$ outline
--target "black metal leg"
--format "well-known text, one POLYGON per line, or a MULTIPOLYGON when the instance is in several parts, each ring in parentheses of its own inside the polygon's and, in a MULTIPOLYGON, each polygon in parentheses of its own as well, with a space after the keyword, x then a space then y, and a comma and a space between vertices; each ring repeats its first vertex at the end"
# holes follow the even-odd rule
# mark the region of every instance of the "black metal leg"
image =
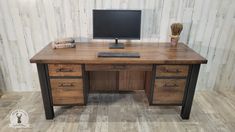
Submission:
POLYGON ((41 90, 41 92, 43 100, 44 107, 46 119, 53 119, 54 117, 54 111, 52 103, 51 93, 49 85, 47 66, 46 64, 37 64, 38 73, 40 82, 41 90))
POLYGON ((83 82, 84 86, 83 84, 84 99, 84 105, 88 104, 87 103, 88 97, 89 86, 89 82, 88 78, 89 76, 87 71, 85 71, 85 66, 83 63, 82 67, 83 75, 82 74, 83 78, 83 82))
POLYGON ((150 94, 149 104, 152 105, 153 104, 153 100, 154 88, 155 84, 156 72, 156 65, 153 65, 153 68, 151 77, 151 81, 150 94))
POLYGON ((192 65, 190 77, 188 83, 188 87, 186 89, 185 97, 184 97, 182 106, 181 115, 182 119, 189 119, 191 110, 192 103, 195 91, 198 75, 200 67, 200 64, 194 64, 196 65, 192 65))

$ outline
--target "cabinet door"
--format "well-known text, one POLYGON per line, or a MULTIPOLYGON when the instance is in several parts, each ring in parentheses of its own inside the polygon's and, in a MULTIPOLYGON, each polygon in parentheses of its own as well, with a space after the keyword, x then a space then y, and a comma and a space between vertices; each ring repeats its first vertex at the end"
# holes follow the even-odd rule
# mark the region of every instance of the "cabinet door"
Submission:
POLYGON ((140 90, 144 90, 145 78, 145 72, 143 71, 120 71, 119 74, 119 90, 122 91, 127 91, 140 90))
POLYGON ((155 82, 154 89, 153 100, 153 104, 182 104, 182 102, 184 94, 186 82, 186 79, 156 79, 155 82))
POLYGON ((90 75, 90 90, 91 92, 102 91, 106 92, 117 91, 117 74, 118 76, 117 72, 113 71, 91 71, 89 75, 90 75))

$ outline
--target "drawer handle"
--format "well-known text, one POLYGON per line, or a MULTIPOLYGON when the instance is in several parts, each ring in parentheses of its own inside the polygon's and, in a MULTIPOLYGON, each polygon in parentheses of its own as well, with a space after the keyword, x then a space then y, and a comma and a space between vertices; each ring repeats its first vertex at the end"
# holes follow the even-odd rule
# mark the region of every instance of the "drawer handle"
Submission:
POLYGON ((61 83, 60 82, 59 87, 73 87, 74 86, 73 83, 61 83))
POLYGON ((164 87, 178 87, 178 85, 176 84, 164 84, 164 87))
POLYGON ((171 73, 179 73, 181 71, 178 69, 174 69, 176 70, 172 69, 165 69, 166 72, 171 73))
POLYGON ((126 67, 126 65, 113 65, 113 68, 116 69, 125 69, 126 67))
POLYGON ((72 69, 60 68, 61 69, 57 69, 56 72, 73 72, 73 70, 72 69))

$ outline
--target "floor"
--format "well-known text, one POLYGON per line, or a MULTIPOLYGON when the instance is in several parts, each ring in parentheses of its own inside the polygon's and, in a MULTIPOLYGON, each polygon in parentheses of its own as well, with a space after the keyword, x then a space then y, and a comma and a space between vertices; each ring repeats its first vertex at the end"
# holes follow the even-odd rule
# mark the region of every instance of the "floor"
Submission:
POLYGON ((87 132, 130 132, 166 132, 218 132, 229 132, 235 131, 235 92, 197 92, 194 100, 190 120, 182 120, 179 115, 180 111, 180 107, 176 106, 148 106, 147 99, 144 94, 145 93, 139 91, 134 93, 124 94, 93 94, 89 96, 88 106, 64 107, 55 107, 55 111, 56 117, 52 120, 45 120, 43 106, 40 92, 9 93, 2 96, 0 100, 0 131, 3 132, 20 131, 25 132, 40 131, 44 132, 49 131, 60 132, 64 131, 73 132, 73 131, 80 132, 84 131, 87 132), (9 126, 9 113, 18 108, 23 109, 28 112, 29 118, 30 128, 19 129, 11 128, 9 126))

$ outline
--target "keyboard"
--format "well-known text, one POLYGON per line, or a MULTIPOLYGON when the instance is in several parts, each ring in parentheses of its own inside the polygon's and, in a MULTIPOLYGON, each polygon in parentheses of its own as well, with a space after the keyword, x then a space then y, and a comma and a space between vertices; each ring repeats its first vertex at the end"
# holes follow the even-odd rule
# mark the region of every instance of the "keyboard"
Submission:
POLYGON ((138 52, 98 52, 98 57, 106 57, 109 58, 107 57, 112 58, 140 58, 140 56, 138 52))

